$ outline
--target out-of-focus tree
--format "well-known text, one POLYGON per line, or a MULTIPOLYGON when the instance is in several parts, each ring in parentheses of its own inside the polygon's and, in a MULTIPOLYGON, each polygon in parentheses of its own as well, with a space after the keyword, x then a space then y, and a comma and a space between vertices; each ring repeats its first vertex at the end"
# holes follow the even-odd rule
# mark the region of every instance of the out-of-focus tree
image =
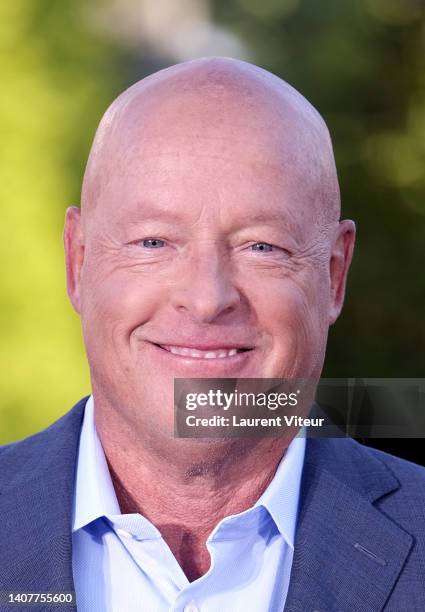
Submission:
POLYGON ((302 92, 320 111, 328 123, 334 143, 342 193, 343 214, 356 220, 358 229, 357 247, 349 282, 346 304, 342 317, 331 330, 325 374, 329 376, 412 377, 425 375, 425 270, 425 3, 421 0, 356 0, 317 2, 313 0, 214 0, 215 19, 229 27, 249 44, 254 61, 282 77, 302 92))
POLYGON ((341 184, 344 215, 357 220, 358 240, 344 313, 331 332, 325 375, 332 376, 424 376, 425 222, 425 13, 424 0, 185 0, 181 2, 138 0, 14 0, 0 5, 1 76, 0 113, 0 194, 2 199, 0 312, 1 320, 0 443, 20 437, 45 426, 90 389, 77 316, 73 314, 66 297, 61 235, 65 206, 79 201, 81 179, 90 143, 101 115, 113 98, 128 85, 163 66, 201 55, 232 55, 258 64, 283 77, 307 96, 326 118, 333 137, 341 184))
POLYGON ((89 390, 87 370, 81 344, 78 318, 72 314, 66 295, 61 236, 65 207, 78 201, 82 170, 96 124, 105 108, 130 79, 123 68, 126 64, 118 46, 97 36, 81 17, 85 2, 77 0, 70 2, 15 0, 0 4, 0 37, 2 49, 0 60, 1 81, 0 112, 1 149, 0 154, 0 196, 2 201, 0 231, 1 274, 0 295, 1 334, 0 442, 17 438, 44 426, 72 405, 77 398, 89 390))

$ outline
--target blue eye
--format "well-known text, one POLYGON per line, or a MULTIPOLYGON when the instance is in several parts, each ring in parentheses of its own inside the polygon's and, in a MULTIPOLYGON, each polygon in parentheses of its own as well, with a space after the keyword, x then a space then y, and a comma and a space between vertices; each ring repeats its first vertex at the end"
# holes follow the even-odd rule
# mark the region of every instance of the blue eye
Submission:
POLYGON ((165 244, 165 242, 159 239, 153 238, 149 239, 144 239, 143 242, 143 246, 146 248, 152 248, 150 249, 163 247, 165 244))
POLYGON ((267 243, 258 242, 260 243, 256 243, 251 246, 252 250, 258 252, 271 252, 273 249, 272 245, 271 245, 267 243))

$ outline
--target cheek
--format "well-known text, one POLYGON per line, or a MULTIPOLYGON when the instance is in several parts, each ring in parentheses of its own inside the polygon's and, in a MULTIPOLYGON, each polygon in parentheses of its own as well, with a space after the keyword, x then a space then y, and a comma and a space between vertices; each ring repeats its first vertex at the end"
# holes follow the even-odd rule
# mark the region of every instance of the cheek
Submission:
POLYGON ((304 277, 277 279, 265 283, 250 296, 250 300, 256 312, 258 326, 266 335, 269 339, 268 345, 272 344, 275 349, 279 347, 286 352, 298 351, 307 346, 314 349, 326 333, 326 292, 324 288, 324 280, 317 275, 306 275, 304 277))
POLYGON ((84 291, 82 293, 82 319, 86 340, 99 343, 111 342, 118 345, 127 341, 132 331, 137 327, 142 325, 152 317, 161 302, 163 290, 160 285, 153 280, 128 271, 116 271, 103 278, 99 272, 99 278, 94 277, 85 279, 84 291))

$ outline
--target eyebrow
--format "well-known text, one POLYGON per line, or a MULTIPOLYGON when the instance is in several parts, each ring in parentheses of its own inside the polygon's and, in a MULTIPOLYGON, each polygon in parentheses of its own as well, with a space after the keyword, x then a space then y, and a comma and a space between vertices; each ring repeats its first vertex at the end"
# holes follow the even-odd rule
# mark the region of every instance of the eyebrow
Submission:
POLYGON ((287 229, 292 233, 297 233, 299 230, 299 226, 290 218, 286 215, 281 213, 275 212, 268 213, 247 214, 244 218, 244 225, 249 224, 274 224, 278 226, 283 227, 287 229))
POLYGON ((164 210, 153 208, 148 205, 142 203, 138 206, 136 211, 120 216, 118 221, 120 225, 128 224, 137 225, 146 220, 154 220, 174 222, 182 220, 182 215, 171 210, 164 210))
POLYGON ((286 222, 283 215, 276 212, 272 213, 261 213, 250 215, 249 214, 244 217, 247 221, 255 223, 267 223, 271 221, 274 222, 286 222))
MULTIPOLYGON (((135 226, 139 225, 147 220, 152 221, 160 221, 175 224, 184 222, 182 215, 185 211, 174 211, 171 209, 160 209, 153 207, 147 203, 139 202, 136 211, 119 218, 119 225, 126 226, 130 225, 135 226)), ((274 225, 286 229, 292 234, 298 235, 299 229, 298 225, 290 218, 286 215, 275 211, 262 212, 244 215, 242 224, 238 224, 238 229, 246 228, 249 225, 261 224, 268 225, 274 225)))

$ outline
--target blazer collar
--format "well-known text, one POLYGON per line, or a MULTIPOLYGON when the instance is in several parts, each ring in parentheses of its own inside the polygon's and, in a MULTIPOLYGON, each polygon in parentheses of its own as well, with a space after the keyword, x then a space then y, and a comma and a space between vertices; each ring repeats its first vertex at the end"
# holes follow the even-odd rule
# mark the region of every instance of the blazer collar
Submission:
POLYGON ((77 450, 81 423, 87 397, 83 398, 72 410, 46 430, 22 441, 0 448, 0 523, 3 533, 0 549, 0 590, 34 592, 74 591, 72 575, 71 516, 77 450))
MULTIPOLYGON (((285 612, 339 612, 343 610, 361 610, 365 612, 381 611, 405 563, 414 539, 374 506, 381 497, 397 490, 400 484, 387 467, 367 449, 348 439, 308 439, 307 443, 292 571, 285 612)), ((86 397, 67 414, 46 430, 25 440, 0 449, 0 522, 4 535, 0 549, 0 590, 35 592, 73 591, 71 519, 78 442, 86 397)))
POLYGON ((349 439, 308 439, 307 445, 294 556, 289 589, 284 612, 340 612, 344 610, 360 610, 364 612, 378 612, 383 609, 413 544, 413 538, 374 505, 381 497, 397 490, 401 485, 387 467, 366 448, 349 439))

